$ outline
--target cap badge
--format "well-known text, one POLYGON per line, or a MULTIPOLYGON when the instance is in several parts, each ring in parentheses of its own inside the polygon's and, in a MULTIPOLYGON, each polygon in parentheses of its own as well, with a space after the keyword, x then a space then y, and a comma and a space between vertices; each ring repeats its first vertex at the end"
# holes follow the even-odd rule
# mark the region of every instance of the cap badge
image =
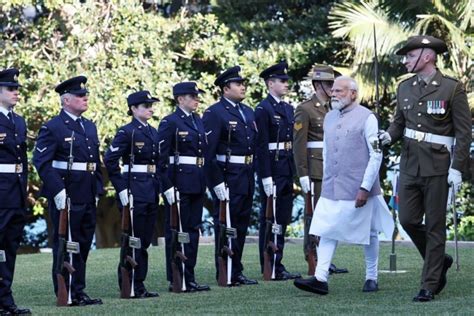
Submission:
POLYGON ((151 99, 151 95, 149 94, 147 94, 147 98, 150 99, 151 99))
POLYGON ((424 38, 423 39, 421 42, 423 44, 430 44, 431 43, 428 39, 424 38))
POLYGON ((16 73, 13 78, 15 80, 13 81, 18 81, 18 76, 16 73))
POLYGON ((83 83, 80 84, 81 89, 85 89, 85 84, 83 83))

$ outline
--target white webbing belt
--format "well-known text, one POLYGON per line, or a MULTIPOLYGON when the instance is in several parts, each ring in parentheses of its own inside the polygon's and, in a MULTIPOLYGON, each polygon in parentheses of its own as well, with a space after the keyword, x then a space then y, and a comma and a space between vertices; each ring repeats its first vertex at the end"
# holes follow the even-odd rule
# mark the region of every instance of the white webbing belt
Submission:
MULTIPOLYGON (((253 160, 253 155, 245 156, 237 156, 231 155, 229 161, 229 163, 242 164, 251 164, 253 160)), ((226 155, 216 155, 216 159, 221 162, 225 162, 226 160, 226 155)))
POLYGON ((308 142, 307 143, 307 148, 315 149, 316 148, 321 148, 322 150, 323 146, 323 143, 324 145, 323 141, 310 141, 308 142))
POLYGON ((444 145, 449 149, 447 150, 451 150, 451 148, 454 143, 454 137, 449 136, 445 136, 429 133, 419 131, 408 128, 405 128, 404 135, 405 137, 413 139, 419 141, 417 142, 425 141, 423 142, 434 143, 444 145))
POLYGON ((23 171, 23 165, 21 164, 0 164, 0 173, 22 173, 23 171))
MULTIPOLYGON (((203 157, 185 156, 179 156, 179 164, 197 165, 200 166, 204 165, 205 160, 203 157)), ((175 162, 175 158, 174 156, 170 156, 169 158, 169 162, 170 164, 174 164, 175 162)))
MULTIPOLYGON (((90 162, 73 162, 71 170, 78 171, 95 171, 96 169, 96 163, 90 162)), ((64 161, 59 161, 53 160, 52 163, 52 167, 56 168, 57 169, 67 170, 67 168, 68 162, 64 161)))
MULTIPOLYGON (((155 173, 156 171, 156 165, 142 164, 134 164, 132 167, 131 172, 134 173, 155 173)), ((122 168, 122 173, 125 173, 129 171, 129 165, 124 165, 122 168)))
POLYGON ((268 144, 268 149, 271 150, 291 150, 292 148, 292 142, 288 141, 289 142, 282 142, 276 143, 276 142, 268 144))

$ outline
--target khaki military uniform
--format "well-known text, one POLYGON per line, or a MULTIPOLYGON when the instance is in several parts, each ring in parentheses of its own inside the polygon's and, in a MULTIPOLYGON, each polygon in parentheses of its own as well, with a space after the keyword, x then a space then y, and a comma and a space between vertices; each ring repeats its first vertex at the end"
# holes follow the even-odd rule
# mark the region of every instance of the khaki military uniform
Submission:
POLYGON ((424 259, 424 265, 422 275, 422 288, 435 292, 438 287, 443 268, 444 261, 446 234, 446 209, 448 190, 447 175, 450 167, 463 172, 469 157, 469 147, 471 140, 471 117, 465 91, 461 83, 437 71, 431 81, 427 84, 416 75, 404 81, 399 85, 397 93, 397 106, 393 122, 388 130, 393 142, 403 137, 400 166, 399 196, 400 202, 400 220, 404 228, 410 236, 424 259), (431 133, 436 135, 453 137, 456 141, 453 150, 444 144, 428 141, 425 133, 431 133), (415 131, 410 137, 405 135, 407 128, 415 131), (423 224, 423 215, 426 219, 423 224))
POLYGON ((324 118, 329 109, 329 105, 322 103, 314 94, 312 98, 298 105, 295 112, 294 137, 293 148, 295 164, 298 177, 309 176, 315 185, 315 196, 317 200, 320 196, 323 173, 323 165, 322 148, 307 148, 307 143, 312 141, 323 142, 323 124, 324 118))

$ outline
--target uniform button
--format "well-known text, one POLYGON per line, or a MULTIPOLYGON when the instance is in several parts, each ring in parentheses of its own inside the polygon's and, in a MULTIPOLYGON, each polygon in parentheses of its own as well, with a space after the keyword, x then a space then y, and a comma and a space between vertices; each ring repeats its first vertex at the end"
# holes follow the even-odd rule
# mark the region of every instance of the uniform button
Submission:
POLYGON ((403 109, 406 110, 406 106, 404 106, 403 109))
POLYGON ((153 155, 155 155, 155 152, 152 152, 153 155))
POLYGON ((198 134, 199 137, 201 137, 201 134, 198 134))
POLYGON ((153 173, 152 175, 153 179, 155 176, 153 173))
POLYGON ((421 115, 421 113, 416 114, 420 117, 421 115))
POLYGON ((249 139, 251 138, 247 136, 247 139, 249 139))
POLYGON ((88 140, 88 138, 85 139, 88 140))
POLYGON ((340 137, 336 136, 336 140, 339 140, 339 138, 340 137))
POLYGON ((182 169, 179 169, 179 171, 182 171, 182 169))
POLYGON ((198 143, 199 145, 203 143, 201 142, 200 140, 198 143))
POLYGON ((248 147, 249 150, 251 150, 251 147, 248 147))
POLYGON ((15 146, 18 148, 20 148, 20 145, 15 146))
POLYGON ((244 127, 247 129, 247 126, 244 127))
POLYGON ((201 149, 198 149, 198 152, 201 152, 201 149))
POLYGON ((94 173, 94 172, 90 172, 92 176, 94 173))
POLYGON ((88 149, 91 149, 90 145, 89 147, 88 145, 88 149))
POLYGON ((19 136, 17 135, 19 134, 15 133, 15 137, 19 136))
POLYGON ((90 155, 90 158, 93 158, 93 155, 90 155))
POLYGON ((18 157, 18 160, 21 160, 21 157, 18 157))
POLYGON ((337 128, 340 129, 341 127, 341 125, 337 125, 337 128))
POLYGON ((421 102, 417 103, 421 106, 423 103, 421 102))
POLYGON ((314 155, 311 155, 311 158, 314 158, 314 155))
POLYGON ((421 127, 421 124, 417 124, 417 127, 421 127))
POLYGON ((289 134, 287 134, 286 137, 289 137, 289 134))
POLYGON ((136 179, 136 176, 134 176, 133 179, 136 179))

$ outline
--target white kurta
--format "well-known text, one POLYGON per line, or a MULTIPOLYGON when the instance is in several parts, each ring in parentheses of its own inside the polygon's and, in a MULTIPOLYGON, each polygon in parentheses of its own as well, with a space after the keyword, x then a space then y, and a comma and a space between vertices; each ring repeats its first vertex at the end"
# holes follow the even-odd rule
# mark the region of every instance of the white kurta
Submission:
MULTIPOLYGON (((387 237, 391 237, 394 227, 392 216, 381 194, 369 198, 364 206, 359 208, 355 207, 355 196, 353 200, 333 200, 322 197, 319 199, 315 209, 309 233, 314 235, 356 244, 369 244, 371 229, 384 233, 387 237)), ((369 115, 365 123, 364 132, 366 142, 369 152, 369 161, 366 168, 361 186, 370 191, 374 182, 377 181, 377 177, 382 159, 382 153, 373 149, 371 144, 377 139, 378 127, 377 121, 374 115, 369 115)), ((325 145, 323 148, 323 165, 325 165, 326 159, 325 145)))

